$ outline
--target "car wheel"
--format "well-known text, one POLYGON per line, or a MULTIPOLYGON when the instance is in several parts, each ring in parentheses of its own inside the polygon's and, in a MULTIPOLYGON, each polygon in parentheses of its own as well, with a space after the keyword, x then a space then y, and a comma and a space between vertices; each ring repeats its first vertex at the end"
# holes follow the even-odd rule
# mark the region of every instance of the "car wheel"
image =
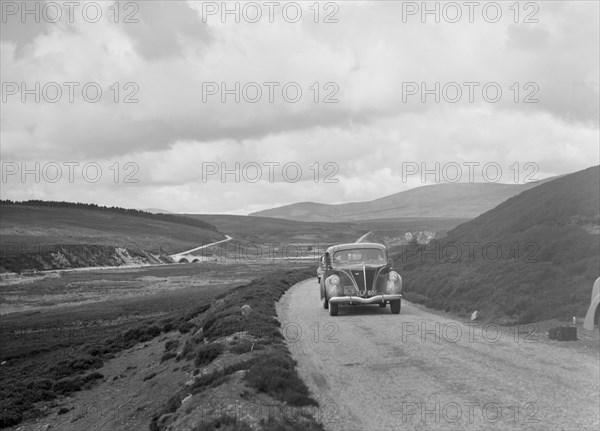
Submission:
POLYGON ((333 303, 329 304, 329 312, 330 316, 337 316, 338 314, 338 304, 336 303, 333 303))
POLYGON ((386 307, 386 303, 379 303, 379 307, 381 308, 385 308, 386 307))
POLYGON ((328 309, 329 308, 329 304, 327 299, 324 299, 323 302, 323 307, 324 309, 328 309))
POLYGON ((391 300, 390 303, 391 313, 394 314, 399 314, 401 309, 401 300, 391 300))

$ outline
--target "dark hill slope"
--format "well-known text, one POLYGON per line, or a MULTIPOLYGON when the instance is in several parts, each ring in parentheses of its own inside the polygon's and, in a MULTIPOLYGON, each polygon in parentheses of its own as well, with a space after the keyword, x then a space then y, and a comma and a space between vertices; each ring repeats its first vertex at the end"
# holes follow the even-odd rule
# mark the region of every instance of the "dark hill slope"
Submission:
POLYGON ((505 200, 526 190, 533 188, 545 181, 519 184, 471 183, 439 184, 419 187, 370 201, 339 204, 326 204, 310 202, 303 202, 266 210, 251 214, 255 216, 269 217, 303 221, 348 221, 395 218, 433 217, 454 218, 472 218, 494 207, 505 200))
POLYGON ((164 214, 156 215, 135 210, 100 207, 93 205, 51 202, 33 202, 17 203, 4 201, 0 203, 0 234, 2 245, 0 257, 0 270, 16 271, 95 266, 112 266, 127 263, 160 262, 150 255, 164 255, 181 251, 223 239, 223 235, 213 226, 205 222, 184 217, 164 214), (122 249, 128 250, 123 254, 122 249))
POLYGON ((408 296, 434 307, 461 313, 482 309, 488 317, 501 317, 511 321, 528 322, 550 318, 565 318, 584 315, 590 299, 591 286, 600 273, 600 237, 597 232, 600 221, 600 167, 596 166, 545 183, 511 198, 484 214, 451 230, 443 240, 415 248, 406 248, 396 258, 397 267, 402 270, 408 296))

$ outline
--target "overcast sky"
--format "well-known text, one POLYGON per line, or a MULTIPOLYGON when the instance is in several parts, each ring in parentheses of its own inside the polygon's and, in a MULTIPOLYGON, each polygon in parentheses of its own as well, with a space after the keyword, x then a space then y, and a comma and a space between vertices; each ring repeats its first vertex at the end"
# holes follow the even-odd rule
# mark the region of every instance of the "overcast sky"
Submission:
POLYGON ((66 200, 140 208, 159 208, 176 212, 241 214, 300 201, 331 203, 370 200, 426 184, 447 181, 521 182, 576 171, 599 163, 599 13, 597 1, 541 2, 482 2, 471 11, 464 3, 429 2, 429 9, 439 8, 439 23, 434 13, 422 15, 421 2, 281 2, 277 4, 228 2, 229 9, 240 11, 223 16, 221 2, 177 1, 108 2, 81 2, 73 8, 61 1, 38 4, 39 16, 21 11, 21 2, 2 1, 1 67, 2 79, 1 129, 2 199, 66 200))

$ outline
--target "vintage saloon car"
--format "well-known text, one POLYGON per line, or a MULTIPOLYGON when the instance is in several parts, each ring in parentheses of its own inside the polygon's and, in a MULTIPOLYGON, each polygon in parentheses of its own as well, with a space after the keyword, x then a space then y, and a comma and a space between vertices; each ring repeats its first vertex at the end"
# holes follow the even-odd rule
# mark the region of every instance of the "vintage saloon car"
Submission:
POLYGON ((384 245, 373 243, 353 243, 330 246, 326 251, 323 257, 323 272, 320 278, 320 293, 324 308, 329 310, 330 316, 337 316, 340 305, 377 304, 383 308, 389 302, 392 314, 400 314, 401 300, 402 280, 399 274, 393 270, 384 245))

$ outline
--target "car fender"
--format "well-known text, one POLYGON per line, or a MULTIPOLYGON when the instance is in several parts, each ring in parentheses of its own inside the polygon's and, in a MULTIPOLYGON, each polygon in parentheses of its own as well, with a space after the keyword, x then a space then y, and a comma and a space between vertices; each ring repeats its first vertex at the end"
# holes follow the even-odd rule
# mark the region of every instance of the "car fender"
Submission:
POLYGON ((394 282, 388 279, 387 282, 386 289, 386 293, 391 294, 400 294, 402 290, 403 286, 402 277, 396 271, 392 271, 389 273, 396 273, 398 277, 398 281, 394 282))
POLYGON ((337 296, 342 296, 343 294, 343 288, 341 285, 337 286, 334 286, 331 282, 332 277, 336 275, 334 274, 331 275, 325 279, 325 291, 327 299, 337 296))

